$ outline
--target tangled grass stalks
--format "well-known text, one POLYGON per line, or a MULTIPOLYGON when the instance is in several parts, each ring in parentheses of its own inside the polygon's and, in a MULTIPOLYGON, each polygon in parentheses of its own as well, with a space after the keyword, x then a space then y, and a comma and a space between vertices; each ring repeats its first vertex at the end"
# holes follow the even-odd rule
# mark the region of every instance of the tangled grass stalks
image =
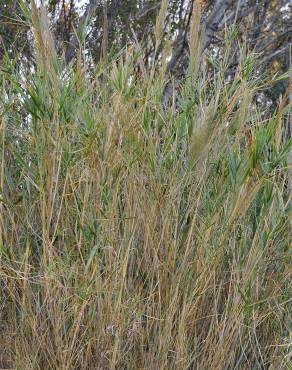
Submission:
POLYGON ((196 80, 190 75, 181 85, 176 108, 162 106, 164 82, 162 76, 163 65, 137 76, 134 65, 139 56, 132 47, 107 69, 107 79, 89 71, 81 57, 75 67, 66 67, 57 57, 48 33, 44 34, 38 14, 34 12, 36 35, 36 70, 22 73, 8 59, 1 67, 1 104, 0 286, 2 291, 0 305, 0 368, 45 369, 289 369, 291 365, 291 238, 288 167, 287 158, 291 145, 285 134, 285 124, 289 107, 285 97, 277 110, 268 114, 255 104, 254 96, 263 83, 253 72, 248 54, 241 62, 233 81, 224 82, 224 60, 211 81, 193 63, 189 73, 196 72, 196 80))

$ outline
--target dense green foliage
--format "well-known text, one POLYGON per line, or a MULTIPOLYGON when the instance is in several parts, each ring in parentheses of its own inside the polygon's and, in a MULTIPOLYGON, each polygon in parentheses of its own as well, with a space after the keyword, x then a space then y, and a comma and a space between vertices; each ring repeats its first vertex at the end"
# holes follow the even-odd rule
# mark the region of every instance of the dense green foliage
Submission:
MULTIPOLYGON (((256 73, 257 60, 241 47, 241 59, 232 81, 225 81, 225 73, 229 66, 228 39, 223 60, 215 65, 212 79, 206 79, 203 66, 193 64, 168 107, 162 104, 165 81, 165 62, 154 62, 150 69, 134 70, 141 51, 132 47, 126 50, 106 69, 100 63, 92 72, 80 55, 75 66, 67 66, 56 54, 44 15, 33 14, 35 41, 35 69, 22 71, 7 56, 1 64, 0 136, 1 140, 0 249, 0 331, 0 368, 26 369, 289 369, 291 364, 291 255, 289 250, 291 219, 289 165, 287 158, 292 144, 286 135, 289 89, 276 108, 272 113, 256 103, 256 93, 274 84, 256 73)), ((198 41, 193 32, 190 42, 194 54, 198 41)))

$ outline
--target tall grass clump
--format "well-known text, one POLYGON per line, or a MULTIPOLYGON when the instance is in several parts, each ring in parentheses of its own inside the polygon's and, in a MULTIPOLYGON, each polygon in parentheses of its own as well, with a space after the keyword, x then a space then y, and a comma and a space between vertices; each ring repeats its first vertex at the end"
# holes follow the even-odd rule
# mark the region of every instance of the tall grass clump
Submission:
POLYGON ((1 65, 0 136, 1 147, 0 242, 0 368, 31 369, 213 369, 291 369, 291 226, 289 196, 289 164, 287 159, 291 146, 286 134, 289 90, 275 111, 268 113, 255 104, 255 94, 270 83, 256 74, 256 60, 242 49, 242 57, 232 82, 225 82, 228 56, 215 65, 212 80, 192 62, 188 75, 180 86, 174 103, 166 107, 162 104, 165 79, 161 77, 166 69, 158 60, 149 73, 145 67, 139 76, 134 66, 142 59, 133 47, 126 50, 104 70, 104 66, 93 71, 88 69, 81 52, 75 65, 67 66, 57 57, 44 13, 33 10, 36 58, 34 69, 17 68, 14 62, 6 58, 1 65))

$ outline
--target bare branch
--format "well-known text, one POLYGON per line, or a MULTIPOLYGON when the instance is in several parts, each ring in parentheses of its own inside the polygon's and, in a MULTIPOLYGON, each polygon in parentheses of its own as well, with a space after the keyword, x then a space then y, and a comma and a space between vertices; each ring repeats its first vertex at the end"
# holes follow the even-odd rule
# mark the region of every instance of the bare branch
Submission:
POLYGON ((138 21, 140 20, 151 12, 157 9, 158 9, 160 4, 158 4, 148 7, 146 7, 141 10, 134 16, 133 16, 131 20, 134 21, 138 21))
MULTIPOLYGON (((207 48, 211 42, 212 38, 213 38, 215 33, 219 30, 219 26, 222 21, 227 10, 234 1, 235 0, 217 0, 217 1, 212 11, 202 28, 205 28, 205 42, 204 40, 203 50, 207 48)), ((168 65, 167 70, 168 74, 173 74, 174 71, 181 58, 185 53, 185 51, 188 47, 186 38, 187 34, 193 7, 194 2, 193 0, 190 9, 188 23, 184 33, 179 34, 175 43, 177 46, 168 65)))
POLYGON ((269 62, 276 57, 282 54, 283 54, 291 48, 292 48, 292 43, 288 43, 290 44, 285 45, 279 49, 267 56, 261 60, 261 64, 267 63, 269 62))
POLYGON ((202 49, 206 49, 209 46, 214 35, 214 33, 218 31, 220 22, 221 22, 224 17, 225 13, 229 7, 230 7, 233 2, 233 0, 217 0, 212 12, 208 18, 207 19, 205 25, 205 37, 204 48, 202 49))
POLYGON ((223 18, 219 24, 218 26, 218 30, 222 30, 225 25, 230 25, 234 22, 236 22, 244 18, 255 11, 257 7, 256 6, 250 7, 252 6, 249 6, 244 9, 243 9, 239 12, 237 12, 237 9, 235 9, 228 14, 228 16, 224 17, 223 18))
POLYGON ((98 0, 90 0, 89 4, 87 6, 83 16, 81 17, 78 28, 78 31, 72 35, 67 49, 65 57, 66 63, 69 63, 73 58, 76 50, 78 46, 78 34, 85 26, 92 17, 94 14, 97 8, 98 4, 98 0))
POLYGON ((187 46, 187 34, 191 18, 192 12, 193 12, 194 0, 192 0, 190 8, 188 14, 187 23, 185 27, 180 31, 175 41, 176 49, 171 58, 171 59, 168 64, 167 68, 167 72, 168 74, 172 74, 175 68, 184 52, 184 51, 187 46))

